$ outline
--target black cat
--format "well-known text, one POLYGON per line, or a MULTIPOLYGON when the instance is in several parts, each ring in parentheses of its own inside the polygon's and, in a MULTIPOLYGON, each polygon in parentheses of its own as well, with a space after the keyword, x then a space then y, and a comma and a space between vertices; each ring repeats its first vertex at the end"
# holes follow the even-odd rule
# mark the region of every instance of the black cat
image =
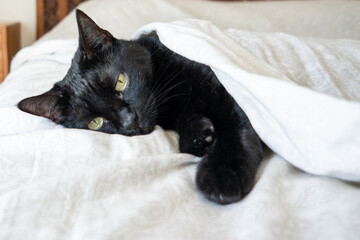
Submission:
POLYGON ((56 83, 51 90, 41 95, 28 98, 21 101, 17 106, 23 111, 48 118, 57 123, 70 128, 90 129, 104 132, 121 134, 130 136, 150 133, 156 124, 165 129, 176 130, 179 134, 180 151, 203 157, 197 168, 196 181, 197 188, 209 199, 221 204, 233 203, 244 197, 253 188, 256 171, 263 157, 262 144, 246 115, 222 85, 209 67, 185 58, 163 46, 155 34, 145 36, 137 40, 127 41, 115 39, 109 32, 100 28, 83 11, 77 10, 76 14, 79 32, 79 46, 72 61, 71 67, 63 80, 56 83))

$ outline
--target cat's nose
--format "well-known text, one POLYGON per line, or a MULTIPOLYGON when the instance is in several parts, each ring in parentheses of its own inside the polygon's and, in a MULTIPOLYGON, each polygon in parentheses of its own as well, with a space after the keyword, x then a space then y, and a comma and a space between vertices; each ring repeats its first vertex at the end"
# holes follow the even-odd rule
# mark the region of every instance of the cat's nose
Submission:
POLYGON ((119 115, 121 123, 124 129, 130 130, 135 127, 136 116, 133 112, 129 111, 129 109, 125 107, 126 108, 122 108, 119 112, 119 115))

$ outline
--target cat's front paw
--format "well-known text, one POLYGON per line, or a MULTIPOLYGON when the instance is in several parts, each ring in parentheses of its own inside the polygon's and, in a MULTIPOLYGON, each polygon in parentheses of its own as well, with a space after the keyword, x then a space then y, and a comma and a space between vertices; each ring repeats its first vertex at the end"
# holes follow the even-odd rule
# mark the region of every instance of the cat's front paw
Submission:
POLYGON ((255 172, 248 169, 248 170, 237 161, 239 160, 229 161, 217 161, 206 155, 199 164, 196 176, 196 183, 197 187, 203 194, 207 198, 212 201, 222 204, 228 204, 236 202, 240 200, 248 194, 254 185, 255 172))
POLYGON ((198 114, 194 114, 189 117, 186 120, 179 132, 180 136, 180 151, 183 152, 192 154, 196 156, 203 156, 211 151, 211 147, 214 145, 215 137, 215 130, 213 124, 210 119, 198 114))

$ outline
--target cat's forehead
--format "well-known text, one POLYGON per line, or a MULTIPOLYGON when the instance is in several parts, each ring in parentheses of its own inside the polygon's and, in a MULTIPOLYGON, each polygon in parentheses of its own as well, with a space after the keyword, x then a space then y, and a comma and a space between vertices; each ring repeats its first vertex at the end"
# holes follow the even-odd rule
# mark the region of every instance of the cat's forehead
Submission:
MULTIPOLYGON (((144 70, 151 65, 151 59, 150 54, 146 48, 137 43, 132 41, 120 40, 113 41, 113 45, 107 47, 97 53, 98 57, 92 63, 91 69, 89 67, 88 70, 93 70, 96 69, 102 71, 102 73, 114 74, 118 74, 119 69, 128 70, 135 69, 136 71, 140 71, 144 70)), ((79 63, 87 62, 83 58, 79 58, 79 63)), ((84 68, 81 70, 87 70, 88 64, 83 64, 84 68)))
POLYGON ((152 68, 151 59, 147 50, 139 44, 135 42, 122 40, 116 40, 110 48, 99 50, 95 58, 91 59, 86 58, 79 49, 76 54, 68 73, 61 83, 74 98, 94 98, 99 95, 110 94, 114 91, 119 74, 125 74, 129 79, 129 86, 127 92, 131 92, 132 96, 136 91, 141 92, 151 79, 152 73, 152 68))
POLYGON ((147 49, 136 42, 132 41, 118 40, 114 43, 113 50, 113 54, 115 55, 113 56, 118 58, 122 61, 126 63, 132 63, 139 62, 143 65, 144 61, 149 61, 150 59, 150 54, 147 49))

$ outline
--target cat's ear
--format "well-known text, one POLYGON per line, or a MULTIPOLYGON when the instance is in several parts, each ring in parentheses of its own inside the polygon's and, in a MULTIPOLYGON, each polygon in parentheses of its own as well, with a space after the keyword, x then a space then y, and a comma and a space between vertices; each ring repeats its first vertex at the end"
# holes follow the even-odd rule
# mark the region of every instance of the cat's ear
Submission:
POLYGON ((111 46, 114 38, 109 32, 101 28, 88 16, 83 12, 77 8, 76 15, 79 33, 79 48, 88 58, 92 58, 102 47, 111 46))
POLYGON ((60 92, 51 89, 43 94, 37 96, 31 97, 24 99, 18 103, 18 108, 23 111, 31 114, 44 117, 49 119, 57 123, 61 118, 63 114, 63 109, 60 104, 59 101, 62 96, 60 92))

